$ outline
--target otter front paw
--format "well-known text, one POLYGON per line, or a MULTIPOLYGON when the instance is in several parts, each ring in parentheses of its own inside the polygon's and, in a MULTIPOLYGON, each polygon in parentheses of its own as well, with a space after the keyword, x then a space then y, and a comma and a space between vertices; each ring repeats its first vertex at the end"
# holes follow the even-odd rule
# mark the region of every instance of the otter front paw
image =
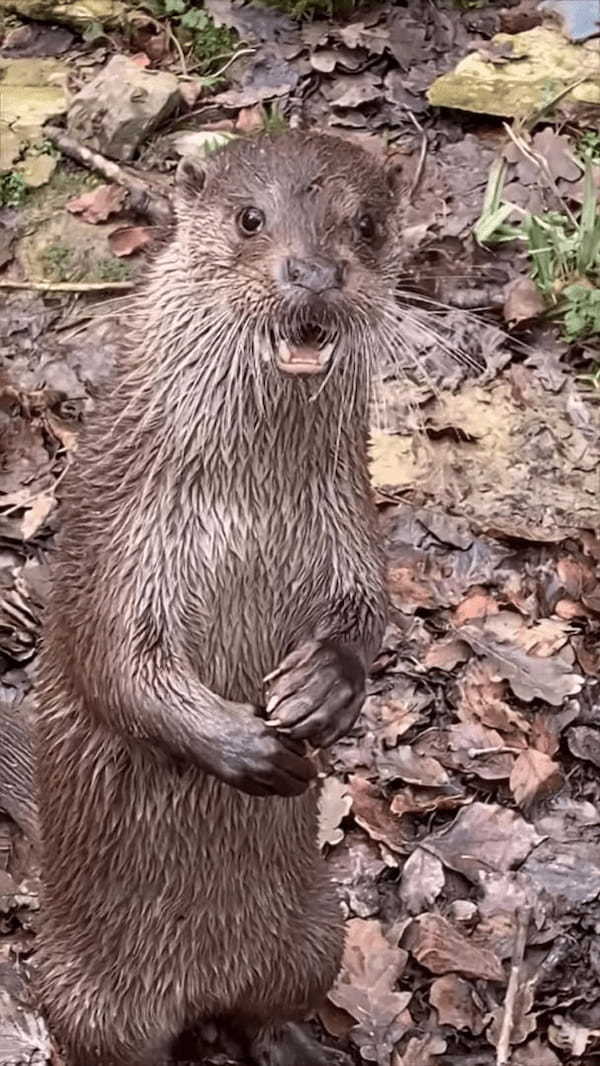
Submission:
POLYGON ((307 642, 286 657, 278 668, 264 679, 268 687, 267 720, 271 726, 295 739, 307 740, 315 747, 328 747, 352 728, 365 699, 365 670, 361 661, 351 648, 332 642, 307 642))
POLYGON ((296 796, 303 793, 317 773, 315 763, 305 755, 305 744, 291 737, 276 735, 263 720, 253 717, 240 717, 235 723, 235 729, 229 731, 222 725, 219 746, 213 751, 210 761, 210 772, 234 788, 255 796, 296 796))

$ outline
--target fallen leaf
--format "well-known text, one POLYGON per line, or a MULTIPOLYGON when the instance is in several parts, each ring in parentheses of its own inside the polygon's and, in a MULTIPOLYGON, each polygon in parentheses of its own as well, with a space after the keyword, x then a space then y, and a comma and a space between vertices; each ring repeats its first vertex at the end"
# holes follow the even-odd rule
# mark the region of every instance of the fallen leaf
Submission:
POLYGON ((554 1015, 551 1023, 548 1027, 548 1038, 554 1046, 576 1057, 581 1057, 586 1051, 591 1034, 588 1028, 560 1015, 554 1015))
MULTIPOLYGON (((420 786, 438 788, 449 784, 449 776, 438 760, 423 753, 417 752, 410 745, 400 745, 385 752, 385 773, 380 775, 383 779, 391 780, 395 778, 420 786)), ((378 768, 382 771, 382 760, 378 760, 378 768)))
POLYGON ((319 846, 322 850, 327 844, 333 846, 341 842, 344 836, 343 830, 339 827, 341 822, 348 814, 352 806, 352 798, 346 785, 334 776, 329 776, 324 781, 319 798, 319 846))
POLYGON ((266 114, 263 104, 259 103, 251 107, 243 108, 239 111, 235 124, 235 129, 242 133, 252 133, 264 129, 266 114))
POLYGON ((352 810, 357 824, 364 828, 372 839, 383 842, 394 851, 405 852, 409 846, 410 836, 401 819, 395 816, 391 811, 388 801, 383 798, 377 788, 365 779, 354 774, 349 781, 349 785, 352 797, 352 810))
POLYGON ((555 1053, 538 1037, 523 1046, 515 1048, 512 1055, 512 1062, 511 1066, 560 1066, 559 1060, 555 1053))
POLYGON ((471 722, 475 717, 482 725, 506 734, 513 734, 511 744, 516 740, 524 741, 514 733, 529 734, 531 727, 530 722, 521 712, 511 707, 504 698, 506 682, 498 680, 490 663, 474 658, 466 668, 459 683, 460 701, 457 707, 458 714, 462 721, 471 722))
POLYGON ((108 242, 111 252, 118 257, 122 257, 129 256, 154 240, 156 235, 156 231, 153 227, 137 226, 121 227, 113 231, 108 238, 108 242))
POLYGON ((456 626, 461 626, 472 620, 480 618, 484 618, 499 611, 499 607, 497 601, 484 589, 474 588, 456 608, 454 614, 454 618, 456 626))
POLYGON ((29 508, 26 512, 21 524, 22 536, 25 541, 31 539, 42 527, 46 519, 57 504, 54 495, 42 493, 36 497, 29 508))
POLYGON ((328 857, 328 866, 334 880, 339 887, 341 899, 356 917, 367 918, 376 915, 380 908, 380 900, 378 888, 378 878, 388 867, 381 857, 380 847, 360 830, 350 830, 346 835, 344 849, 339 849, 328 857))
POLYGON ((417 847, 408 858, 403 868, 399 893, 406 906, 409 914, 418 914, 432 905, 444 888, 445 878, 442 864, 437 857, 421 848, 417 847))
POLYGON ((469 803, 470 799, 459 789, 450 789, 436 790, 429 788, 421 788, 414 786, 407 786, 398 792, 395 792, 390 804, 390 808, 393 813, 400 816, 410 814, 422 815, 429 812, 440 810, 451 810, 469 803))
MULTIPOLYGON (((521 981, 513 1005, 513 1017, 511 1035, 511 1044, 521 1044, 536 1031, 536 1016, 532 1012, 535 994, 535 983, 521 981)), ((501 1031, 504 1018, 504 1006, 498 1006, 491 1011, 491 1023, 487 1029, 486 1036, 490 1043, 497 1046, 501 1031)))
POLYGON ((485 780, 501 780, 509 777, 513 765, 514 755, 504 750, 505 742, 498 732, 486 728, 475 720, 454 725, 445 730, 428 730, 420 735, 412 747, 417 751, 427 750, 433 753, 443 765, 466 772, 473 773, 485 780))
POLYGON ((519 647, 508 641, 500 641, 487 635, 483 627, 474 622, 459 629, 459 636, 466 640, 477 654, 488 659, 499 678, 505 678, 517 697, 527 702, 537 698, 556 706, 560 706, 568 696, 577 694, 583 686, 584 678, 575 671, 572 666, 558 658, 548 659, 527 654, 519 647))
POLYGON ((329 1034, 337 1039, 347 1039, 350 1035, 352 1029, 355 1023, 351 1015, 346 1011, 336 1006, 327 1000, 320 1007, 318 1013, 319 1018, 324 1027, 329 1034))
POLYGON ((380 921, 355 918, 346 923, 346 942, 341 973, 328 998, 336 1006, 348 1012, 357 1022, 351 1033, 352 1039, 360 1049, 362 1058, 387 1066, 392 1050, 412 1022, 406 1009, 412 997, 412 992, 399 992, 394 990, 397 981, 404 971, 408 956, 406 951, 389 943, 383 934, 380 921))
POLYGON ((482 1003, 478 1004, 475 989, 466 981, 454 974, 447 974, 433 981, 430 990, 430 1002, 437 1012, 439 1025, 449 1025, 458 1030, 465 1029, 476 1034, 481 1033, 486 1023, 483 1016, 482 1003))
POLYGON ((410 924, 404 933, 401 943, 412 953, 418 962, 432 973, 441 974, 452 972, 458 972, 471 977, 500 982, 504 982, 505 976, 502 964, 493 951, 475 945, 446 919, 440 915, 431 913, 418 916, 410 924))
POLYGON ((434 1034, 428 1034, 423 1037, 411 1037, 402 1055, 396 1053, 393 1059, 392 1066, 436 1066, 433 1060, 446 1051, 447 1043, 441 1036, 434 1034))
POLYGON ((150 67, 151 61, 147 54, 143 52, 138 52, 131 55, 129 55, 129 59, 139 67, 143 69, 150 67))
POLYGON ((595 766, 600 769, 600 730, 595 729, 587 726, 573 726, 568 731, 566 735, 569 748, 572 754, 579 758, 590 762, 595 766))
POLYGON ((128 192, 123 187, 113 184, 104 184, 67 202, 66 207, 71 213, 80 214, 83 220, 94 225, 107 220, 111 214, 119 212, 123 206, 128 192))
POLYGON ((597 899, 600 894, 600 846, 595 843, 578 841, 566 843, 553 841, 546 841, 533 850, 521 868, 521 872, 529 878, 537 890, 554 900, 564 913, 569 908, 576 909, 597 899))
POLYGON ((545 303, 541 293, 535 282, 528 278, 517 278, 509 283, 506 288, 503 311, 504 318, 511 326, 536 318, 545 312, 545 303))
POLYGON ((436 668, 451 672, 458 664, 467 660, 471 654, 471 650, 464 642, 453 637, 448 637, 431 645, 424 658, 423 663, 429 669, 436 668))
POLYGON ((434 854, 448 867, 461 874, 477 886, 482 874, 491 871, 502 872, 519 865, 542 839, 531 824, 527 822, 516 812, 492 803, 476 802, 460 811, 451 825, 420 840, 420 845, 434 854))
POLYGON ((517 804, 521 807, 526 807, 558 790, 562 784, 562 775, 559 765, 546 754, 533 748, 528 748, 518 756, 511 772, 509 783, 517 804))

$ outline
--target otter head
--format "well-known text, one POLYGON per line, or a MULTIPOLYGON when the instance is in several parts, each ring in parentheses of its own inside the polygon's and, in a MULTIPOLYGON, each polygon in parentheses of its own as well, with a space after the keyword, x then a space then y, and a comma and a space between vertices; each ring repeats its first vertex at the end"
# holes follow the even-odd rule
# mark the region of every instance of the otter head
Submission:
POLYGON ((384 334, 386 318, 394 319, 394 281, 398 270, 396 198, 393 173, 384 169, 369 153, 349 142, 324 134, 292 132, 249 141, 237 140, 208 159, 205 166, 188 158, 180 163, 177 182, 178 246, 191 287, 213 308, 226 306, 252 334, 252 343, 260 345, 262 354, 287 375, 322 374, 328 366, 373 349, 374 333, 384 334))

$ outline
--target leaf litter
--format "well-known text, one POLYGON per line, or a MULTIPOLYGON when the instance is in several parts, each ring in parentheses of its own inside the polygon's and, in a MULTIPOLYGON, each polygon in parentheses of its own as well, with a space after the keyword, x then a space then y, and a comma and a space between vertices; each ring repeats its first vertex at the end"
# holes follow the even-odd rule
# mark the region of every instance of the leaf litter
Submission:
MULTIPOLYGON (((574 209, 584 201, 584 172, 576 127, 543 125, 517 144, 495 122, 428 107, 429 86, 475 48, 497 75, 514 61, 511 47, 490 41, 496 32, 526 32, 543 21, 536 4, 407 3, 362 10, 346 21, 300 21, 272 8, 206 0, 215 24, 234 28, 245 50, 212 88, 192 74, 184 77, 157 22, 134 62, 178 74, 182 106, 176 118, 144 144, 133 170, 162 189, 181 154, 209 152, 217 142, 280 120, 328 126, 402 167, 406 327, 423 372, 402 352, 403 370, 386 368, 383 399, 374 406, 373 477, 388 551, 391 618, 363 713, 354 733, 335 748, 322 790, 320 842, 346 917, 347 943, 342 972, 320 1017, 329 1037, 361 1060, 392 1066, 497 1066, 508 1030, 510 1066, 589 1066, 600 1050, 600 961, 594 936, 600 917, 599 517, 600 407, 577 379, 584 355, 555 336, 541 319, 540 293, 514 247, 498 245, 493 255, 473 240, 494 158, 506 167, 504 194, 516 212, 574 209), (517 930, 526 928, 516 990, 510 991, 517 930), (509 341, 499 327, 515 327, 509 341)), ((48 565, 60 519, 55 500, 81 425, 109 371, 120 328, 118 310, 71 305, 69 296, 16 293, 6 299, 0 326, 0 687, 1 703, 19 708, 31 688, 48 565)), ((1 958, 27 958, 35 943, 35 862, 8 816, 0 820, 1 958)), ((149 219, 130 207, 125 189, 100 170, 104 185, 78 190, 66 206, 94 227, 118 214, 107 242, 115 258, 135 261, 154 235, 149 219)), ((66 54, 75 64, 78 90, 107 64, 109 49, 71 44, 72 33, 37 23, 7 30, 5 56, 66 54)), ((16 1009, 11 965, 0 976, 0 1018, 20 1062, 48 1063, 48 1036, 33 1006, 16 1009)), ((19 228, 12 217, 0 220, 6 234, 5 277, 19 280, 19 228)))

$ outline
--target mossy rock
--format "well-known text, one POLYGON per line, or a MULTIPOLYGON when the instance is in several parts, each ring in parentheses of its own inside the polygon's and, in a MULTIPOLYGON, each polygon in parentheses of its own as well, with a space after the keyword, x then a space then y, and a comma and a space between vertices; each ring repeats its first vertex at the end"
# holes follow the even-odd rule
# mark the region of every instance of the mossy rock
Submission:
POLYGON ((15 134, 23 139, 36 139, 44 122, 65 112, 67 108, 66 94, 60 82, 67 77, 68 67, 59 60, 40 58, 21 58, 17 59, 0 59, 0 112, 3 123, 7 124, 15 134))
POLYGON ((55 0, 0 0, 0 11, 15 13, 31 19, 65 24, 80 30, 84 29, 92 23, 99 23, 106 28, 116 28, 125 23, 128 10, 126 4, 118 0, 66 0, 62 3, 55 0))
POLYGON ((428 100, 432 105, 506 117, 526 117, 546 106, 567 87, 580 79, 585 78, 555 105, 570 112, 580 107, 600 106, 600 44, 597 40, 579 44, 571 44, 556 29, 538 27, 516 35, 497 34, 492 42, 505 50, 511 46, 515 59, 499 64, 486 61, 476 52, 465 57, 453 71, 436 79, 427 92, 428 100))

